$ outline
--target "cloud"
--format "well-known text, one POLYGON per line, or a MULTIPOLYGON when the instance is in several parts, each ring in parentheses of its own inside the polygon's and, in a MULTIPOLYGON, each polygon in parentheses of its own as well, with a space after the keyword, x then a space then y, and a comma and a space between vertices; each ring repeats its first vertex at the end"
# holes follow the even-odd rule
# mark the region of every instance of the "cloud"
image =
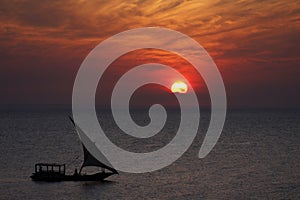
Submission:
MULTIPOLYGON (((182 32, 192 37, 208 50, 216 62, 227 84, 234 89, 230 89, 232 102, 244 104, 252 103, 241 97, 247 93, 238 88, 242 85, 247 85, 248 93, 255 95, 256 89, 261 83, 268 84, 269 89, 273 91, 277 87, 295 87, 299 90, 299 79, 289 78, 300 72, 298 70, 300 49, 298 40, 300 33, 300 7, 297 0, 275 1, 242 0, 238 1, 225 0, 201 1, 196 0, 176 1, 152 1, 148 0, 112 1, 102 0, 92 1, 82 0, 78 1, 26 0, 1 0, 0 5, 0 91, 10 91, 8 96, 2 99, 0 103, 30 101, 36 96, 47 99, 51 104, 51 95, 55 94, 57 74, 60 74, 59 84, 63 85, 61 93, 70 93, 73 79, 80 64, 89 51, 105 38, 128 29, 149 26, 157 26, 169 28, 182 32), (25 89, 32 91, 29 98, 25 93, 24 97, 18 98, 18 94, 25 89), (39 91, 50 89, 49 94, 40 95, 39 91), (258 72, 267 76, 257 76, 258 72), (243 79, 247 75, 247 82, 243 79)), ((69 102, 70 98, 65 96, 63 102, 69 102)), ((259 93, 260 97, 264 99, 263 91, 259 93)), ((287 92, 286 96, 293 96, 287 92)), ((260 104, 258 100, 253 104, 260 104)), ((161 58, 155 57, 157 61, 161 58)), ((288 98, 285 102, 289 104, 288 98)))

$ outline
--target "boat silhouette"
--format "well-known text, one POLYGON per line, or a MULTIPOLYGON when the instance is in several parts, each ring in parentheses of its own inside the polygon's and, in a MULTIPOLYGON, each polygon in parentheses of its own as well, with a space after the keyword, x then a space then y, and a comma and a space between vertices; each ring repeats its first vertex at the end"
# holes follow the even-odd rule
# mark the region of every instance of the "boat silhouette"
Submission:
MULTIPOLYGON (((119 174, 117 170, 103 163, 97 159, 89 152, 85 146, 81 140, 81 142, 84 154, 84 159, 80 169, 78 173, 76 168, 74 174, 70 175, 66 174, 66 165, 64 164, 50 163, 39 163, 35 164, 35 172, 30 176, 33 181, 101 181, 110 176, 115 174, 119 174), (92 174, 81 174, 82 169, 88 166, 92 166, 101 167, 102 170, 100 172, 92 174)), ((69 117, 74 126, 77 132, 78 131, 82 131, 76 125, 74 121, 71 117, 69 117)))

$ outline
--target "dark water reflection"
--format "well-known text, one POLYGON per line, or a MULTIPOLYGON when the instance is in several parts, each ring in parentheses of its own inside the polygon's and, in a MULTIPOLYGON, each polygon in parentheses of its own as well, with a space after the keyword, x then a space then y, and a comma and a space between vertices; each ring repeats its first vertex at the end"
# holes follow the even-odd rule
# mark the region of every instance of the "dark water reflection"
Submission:
MULTIPOLYGON (((1 152, 0 173, 0 199, 300 199, 300 113, 295 111, 229 111, 223 132, 219 141, 211 153, 206 158, 199 160, 197 156, 209 119, 209 113, 202 112, 201 126, 199 133, 191 147, 181 158, 171 165, 163 169, 151 173, 139 174, 120 173, 120 175, 111 177, 105 182, 76 182, 42 183, 32 182, 29 177, 34 169, 34 164, 38 162, 50 162, 67 163, 68 173, 73 173, 74 169, 80 166, 82 158, 82 152, 79 140, 67 118, 69 111, 50 111, 30 112, 1 112, 0 117, 0 148, 1 152)), ((169 140, 174 133, 171 123, 159 140, 169 140)), ((142 148, 136 144, 132 145, 129 141, 121 144, 130 148, 142 148)), ((149 149, 156 148, 165 142, 157 144, 148 141, 149 149)), ((119 140, 112 135, 112 140, 119 140)), ((112 133, 115 127, 110 127, 112 133)))

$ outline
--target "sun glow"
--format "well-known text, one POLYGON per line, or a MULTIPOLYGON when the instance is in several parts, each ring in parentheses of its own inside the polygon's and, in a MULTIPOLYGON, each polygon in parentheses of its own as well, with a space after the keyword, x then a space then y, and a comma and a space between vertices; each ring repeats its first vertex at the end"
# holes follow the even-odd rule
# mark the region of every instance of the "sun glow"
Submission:
POLYGON ((187 85, 183 82, 181 81, 177 81, 173 83, 171 87, 171 91, 174 93, 186 93, 188 89, 187 85))

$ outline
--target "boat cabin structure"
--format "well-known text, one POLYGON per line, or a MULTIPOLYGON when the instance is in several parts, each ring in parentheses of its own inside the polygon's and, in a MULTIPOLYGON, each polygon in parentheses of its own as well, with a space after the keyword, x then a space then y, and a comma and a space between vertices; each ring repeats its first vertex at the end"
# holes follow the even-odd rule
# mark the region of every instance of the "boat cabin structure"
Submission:
POLYGON ((66 168, 65 164, 59 164, 51 163, 53 164, 43 163, 38 163, 36 164, 35 165, 35 173, 51 173, 56 174, 65 175, 66 169, 66 168))

